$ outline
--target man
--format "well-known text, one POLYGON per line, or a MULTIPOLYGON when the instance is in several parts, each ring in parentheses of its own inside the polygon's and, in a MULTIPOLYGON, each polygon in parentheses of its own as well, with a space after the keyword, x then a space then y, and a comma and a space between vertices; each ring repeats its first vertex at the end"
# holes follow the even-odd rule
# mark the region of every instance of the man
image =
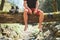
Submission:
POLYGON ((27 20, 28 22, 28 15, 26 14, 32 14, 32 12, 35 14, 39 15, 39 26, 38 27, 41 32, 42 30, 42 23, 44 18, 43 11, 39 10, 38 8, 39 4, 38 0, 24 0, 24 14, 23 14, 25 26, 24 31, 26 31, 28 27, 27 20))

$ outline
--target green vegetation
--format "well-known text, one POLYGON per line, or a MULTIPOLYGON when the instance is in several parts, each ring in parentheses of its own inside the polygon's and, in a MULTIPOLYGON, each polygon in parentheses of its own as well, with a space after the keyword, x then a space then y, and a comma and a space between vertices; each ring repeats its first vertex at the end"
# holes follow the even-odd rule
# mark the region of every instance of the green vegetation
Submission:
MULTIPOLYGON (((60 0, 43 0, 45 1, 39 0, 40 4, 39 8, 41 9, 45 12, 55 12, 60 11, 60 0)), ((7 2, 7 0, 5 0, 5 3, 4 0, 2 1, 0 0, 0 6, 1 10, 5 11, 9 11, 11 7, 10 3, 7 2)))

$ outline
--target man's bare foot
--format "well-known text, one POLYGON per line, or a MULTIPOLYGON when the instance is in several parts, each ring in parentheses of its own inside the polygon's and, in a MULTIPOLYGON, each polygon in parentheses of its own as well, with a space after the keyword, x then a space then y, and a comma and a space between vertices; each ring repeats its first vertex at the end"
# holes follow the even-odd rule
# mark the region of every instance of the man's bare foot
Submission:
POLYGON ((38 27, 39 31, 43 31, 42 30, 43 25, 41 25, 38 27))
POLYGON ((29 26, 25 26, 24 31, 26 31, 28 27, 29 26))

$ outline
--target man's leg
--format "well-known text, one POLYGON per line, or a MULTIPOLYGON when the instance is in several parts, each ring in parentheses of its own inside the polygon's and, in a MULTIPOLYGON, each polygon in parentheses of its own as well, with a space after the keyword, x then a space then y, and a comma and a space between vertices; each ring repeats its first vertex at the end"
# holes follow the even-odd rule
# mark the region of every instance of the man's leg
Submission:
POLYGON ((27 14, 28 10, 26 9, 24 9, 24 14, 23 14, 25 26, 24 31, 26 31, 28 26, 27 22, 28 20, 28 15, 27 14))
POLYGON ((39 10, 39 26, 38 27, 40 31, 42 31, 42 27, 43 27, 42 23, 44 19, 43 11, 39 10))

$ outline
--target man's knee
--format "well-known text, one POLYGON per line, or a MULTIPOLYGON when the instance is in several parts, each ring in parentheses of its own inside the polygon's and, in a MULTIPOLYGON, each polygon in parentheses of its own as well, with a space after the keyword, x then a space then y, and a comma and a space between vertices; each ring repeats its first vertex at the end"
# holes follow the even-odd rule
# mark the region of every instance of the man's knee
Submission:
POLYGON ((38 13, 39 15, 43 15, 44 12, 43 11, 38 9, 38 13))
POLYGON ((24 15, 23 13, 24 16, 27 15, 28 11, 28 9, 24 9, 24 15))
POLYGON ((28 9, 24 9, 24 12, 28 12, 28 9))
POLYGON ((43 11, 38 9, 38 10, 40 14, 43 13, 41 14, 45 13, 43 11))

